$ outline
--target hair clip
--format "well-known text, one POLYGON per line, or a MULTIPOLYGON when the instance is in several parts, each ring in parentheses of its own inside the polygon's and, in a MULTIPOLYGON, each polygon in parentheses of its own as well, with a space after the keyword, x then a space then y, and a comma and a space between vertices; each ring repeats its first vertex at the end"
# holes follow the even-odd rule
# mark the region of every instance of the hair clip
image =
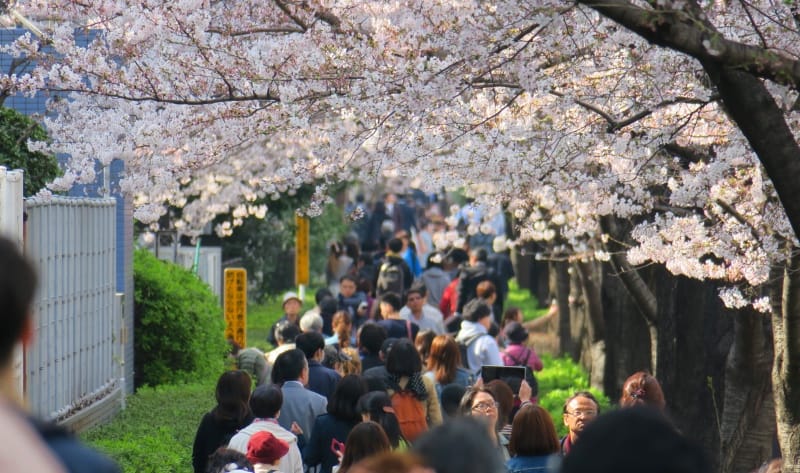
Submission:
POLYGON ((383 412, 388 413, 395 414, 395 410, 390 406, 385 406, 383 407, 382 408, 383 412))
POLYGON ((645 390, 640 388, 631 393, 631 397, 634 399, 639 399, 643 398, 645 394, 645 390))

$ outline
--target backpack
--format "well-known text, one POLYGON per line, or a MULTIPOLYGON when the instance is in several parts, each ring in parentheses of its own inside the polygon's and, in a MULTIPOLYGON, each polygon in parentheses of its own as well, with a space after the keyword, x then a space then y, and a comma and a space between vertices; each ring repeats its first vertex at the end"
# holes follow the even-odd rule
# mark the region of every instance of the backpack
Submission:
POLYGON ((395 392, 391 397, 392 407, 399 423, 401 432, 404 438, 410 442, 414 441, 422 434, 428 430, 428 426, 423 403, 418 399, 413 391, 409 390, 401 390, 395 392))
POLYGON ((478 333, 462 341, 457 342, 459 347, 461 358, 461 363, 464 368, 471 372, 475 370, 469 365, 469 361, 467 356, 470 347, 474 343, 480 338, 484 336, 491 336, 487 333, 478 333))
POLYGON ((393 264, 389 261, 382 263, 379 272, 376 287, 376 294, 379 296, 389 292, 393 292, 402 297, 404 292, 404 276, 402 268, 399 264, 393 264))

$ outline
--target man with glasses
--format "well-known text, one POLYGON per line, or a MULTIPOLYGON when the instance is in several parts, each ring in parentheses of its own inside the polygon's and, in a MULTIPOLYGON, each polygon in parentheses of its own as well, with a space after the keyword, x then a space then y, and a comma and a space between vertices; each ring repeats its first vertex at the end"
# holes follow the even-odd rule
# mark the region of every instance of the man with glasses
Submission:
POLYGON ((561 451, 562 455, 567 455, 587 425, 591 422, 599 415, 600 409, 599 403, 593 395, 587 391, 578 391, 565 401, 563 409, 563 420, 564 424, 568 429, 568 434, 561 439, 561 451))

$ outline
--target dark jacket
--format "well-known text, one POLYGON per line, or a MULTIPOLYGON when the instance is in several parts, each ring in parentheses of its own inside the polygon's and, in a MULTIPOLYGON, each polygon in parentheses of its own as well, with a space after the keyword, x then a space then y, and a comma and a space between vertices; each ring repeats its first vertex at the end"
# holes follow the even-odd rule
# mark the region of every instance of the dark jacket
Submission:
POLYGON ((350 432, 357 422, 351 422, 339 419, 329 414, 324 414, 317 417, 315 422, 311 437, 304 446, 302 453, 303 462, 308 466, 322 465, 319 473, 330 473, 333 466, 339 463, 338 458, 331 448, 332 438, 344 443, 350 432))
POLYGON ((462 267, 459 273, 459 281, 457 289, 458 300, 456 312, 461 313, 467 302, 477 297, 476 293, 476 289, 479 283, 488 280, 492 282, 497 289, 498 283, 492 271, 483 262, 479 262, 474 266, 466 265, 462 267))
POLYGON ((371 368, 385 365, 378 355, 367 354, 361 358, 362 366, 362 373, 364 373, 371 368))
POLYGON ((336 371, 321 365, 318 361, 312 360, 308 360, 309 378, 307 386, 308 389, 329 399, 333 393, 337 384, 342 377, 336 371))
POLYGON ((386 331, 388 336, 387 338, 409 338, 413 343, 419 330, 419 326, 415 323, 401 319, 385 319, 377 322, 377 324, 383 327, 386 331))
POLYGON ((382 295, 378 289, 378 280, 380 277, 380 268, 383 263, 388 263, 391 265, 395 265, 399 266, 403 274, 403 286, 404 294, 398 294, 404 300, 405 293, 411 286, 414 280, 414 276, 405 260, 402 257, 393 255, 386 255, 384 261, 378 268, 373 285, 375 289, 377 298, 382 295))
POLYGON ((56 458, 60 461, 69 473, 120 473, 121 469, 113 460, 81 443, 72 433, 59 426, 34 420, 31 420, 35 428, 56 458))
POLYGON ((250 414, 241 421, 230 419, 220 420, 215 418, 213 412, 209 412, 204 415, 198 428, 194 441, 192 453, 192 462, 195 473, 205 473, 208 459, 209 456, 215 452, 217 448, 227 445, 233 435, 239 430, 252 422, 253 418, 250 414))

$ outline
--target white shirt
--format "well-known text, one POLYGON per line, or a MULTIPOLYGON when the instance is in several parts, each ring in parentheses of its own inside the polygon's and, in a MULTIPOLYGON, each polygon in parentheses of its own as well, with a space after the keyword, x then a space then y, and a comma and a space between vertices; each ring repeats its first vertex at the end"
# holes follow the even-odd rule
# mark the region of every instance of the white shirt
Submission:
POLYGON ((405 320, 409 320, 415 323, 419 326, 420 330, 430 330, 438 335, 446 333, 443 324, 443 315, 437 308, 433 307, 428 304, 424 304, 422 308, 422 317, 418 320, 407 306, 403 307, 400 311, 400 317, 405 320))

